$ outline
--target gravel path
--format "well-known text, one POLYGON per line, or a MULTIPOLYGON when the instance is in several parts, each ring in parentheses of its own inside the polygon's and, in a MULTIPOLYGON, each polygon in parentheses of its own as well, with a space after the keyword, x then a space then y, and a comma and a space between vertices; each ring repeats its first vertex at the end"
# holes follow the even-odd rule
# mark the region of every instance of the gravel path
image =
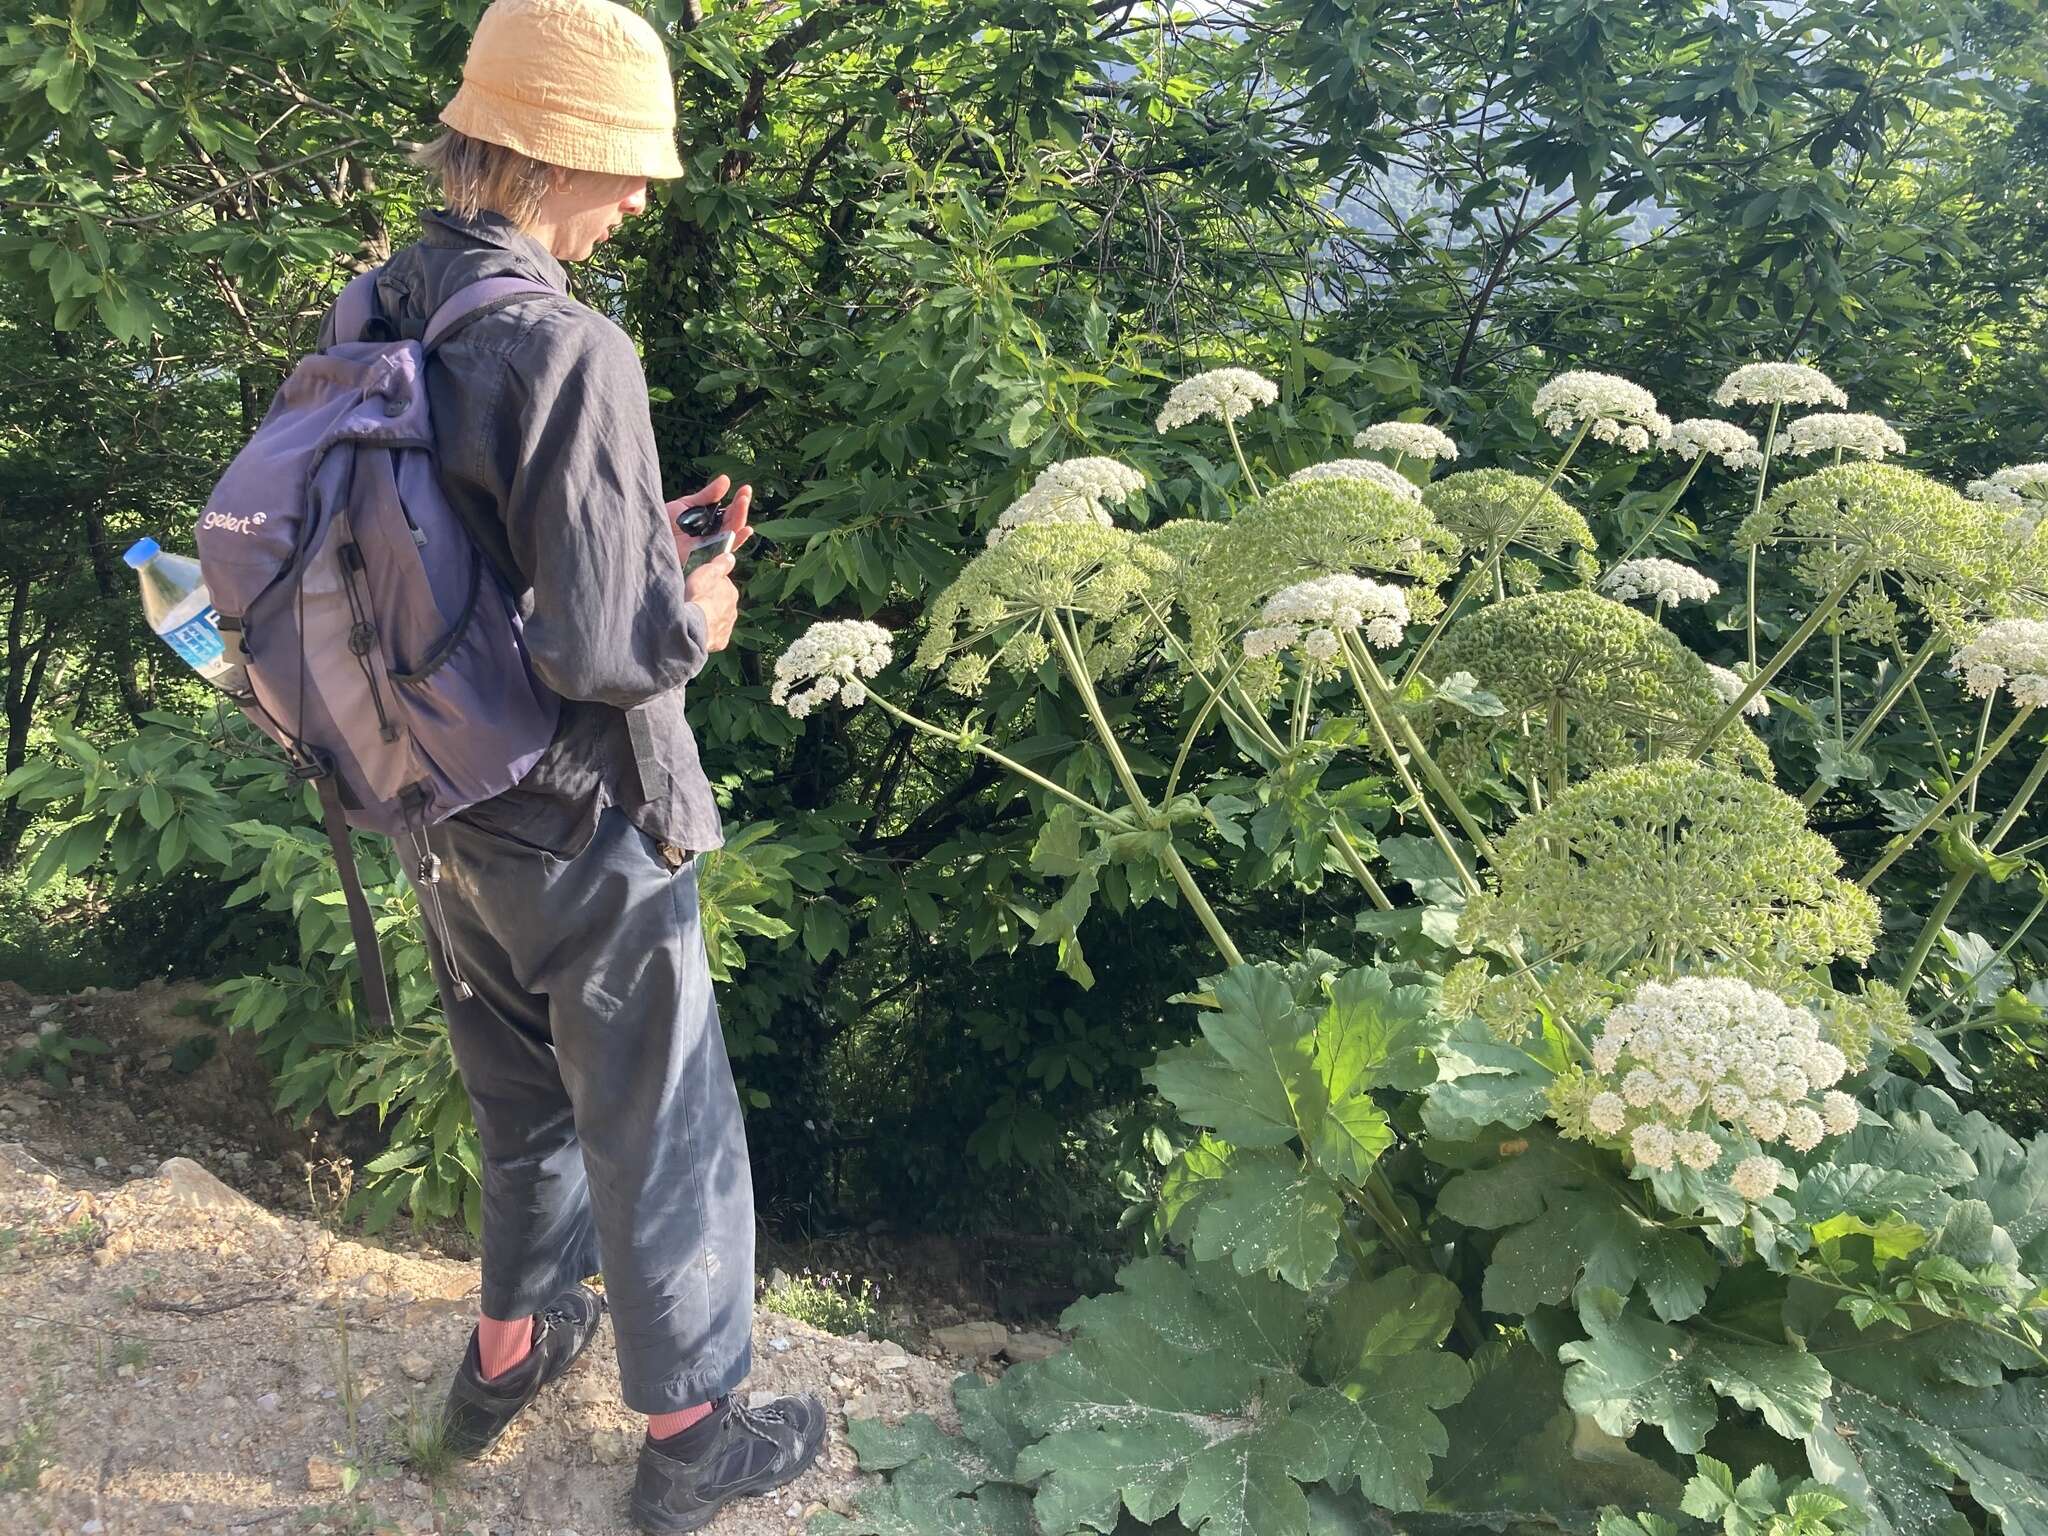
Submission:
MULTIPOLYGON (((116 1536, 195 1532, 434 1532, 508 1536, 608 1536, 629 1531, 624 1506, 642 1422, 617 1403, 615 1357, 607 1331, 568 1380, 553 1387, 486 1459, 427 1481, 405 1463, 406 1416, 437 1406, 471 1327, 475 1266, 351 1242, 310 1221, 267 1212, 183 1157, 121 1183, 53 1173, 19 1144, 0 1143, 0 1531, 116 1536)), ((817 1389, 834 1412, 831 1449, 807 1475, 776 1496, 731 1507, 708 1529, 720 1536, 776 1536, 801 1531, 809 1514, 846 1505, 860 1478, 843 1434, 847 1415, 891 1418, 923 1410, 950 1424, 953 1364, 908 1353, 894 1343, 842 1339, 764 1311, 757 1314, 752 1392, 817 1389)))

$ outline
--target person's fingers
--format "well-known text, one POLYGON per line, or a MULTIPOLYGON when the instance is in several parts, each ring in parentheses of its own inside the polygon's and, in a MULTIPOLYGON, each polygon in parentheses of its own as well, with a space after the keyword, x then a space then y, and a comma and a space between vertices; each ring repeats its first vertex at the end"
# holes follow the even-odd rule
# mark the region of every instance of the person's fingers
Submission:
POLYGON ((671 511, 716 503, 724 498, 730 486, 729 477, 721 474, 699 490, 673 500, 666 504, 671 511))
POLYGON ((734 496, 723 520, 723 528, 733 534, 732 548, 736 550, 741 545, 753 534, 749 521, 752 493, 752 486, 743 484, 734 496))

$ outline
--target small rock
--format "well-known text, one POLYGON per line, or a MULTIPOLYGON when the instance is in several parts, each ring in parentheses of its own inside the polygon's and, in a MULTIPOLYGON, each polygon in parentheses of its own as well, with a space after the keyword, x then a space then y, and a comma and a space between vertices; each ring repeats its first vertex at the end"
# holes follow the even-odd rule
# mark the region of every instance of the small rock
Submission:
POLYGON ((835 1491, 827 1494, 826 1507, 832 1512, 848 1519, 853 1518, 855 1511, 852 1501, 842 1492, 835 1491))
POLYGON ((422 1501, 429 1497, 429 1489, 425 1484, 413 1479, 406 1479, 402 1484, 402 1491, 405 1497, 417 1501, 422 1501))
POLYGON ((768 1348, 775 1353, 787 1353, 793 1346, 792 1340, 785 1336, 778 1336, 768 1340, 768 1348))
POLYGON ((828 1378, 830 1384, 836 1392, 844 1394, 852 1390, 856 1384, 853 1379, 838 1372, 831 1372, 828 1378))
POLYGON ((308 1458, 306 1464, 307 1487, 311 1491, 330 1491, 340 1488, 342 1479, 342 1469, 337 1463, 322 1457, 314 1456, 308 1458))
POLYGON ((28 1016, 31 1021, 39 1021, 52 1015, 56 1010, 58 1005, 53 1002, 34 1005, 29 1009, 28 1016))
POLYGON ((103 1170, 109 1168, 111 1164, 109 1159, 103 1155, 94 1156, 93 1163, 95 1170, 103 1170))
POLYGON ((257 1210, 254 1204, 225 1184, 197 1163, 187 1158, 173 1157, 159 1166, 158 1175, 169 1181, 171 1198, 178 1203, 196 1207, 226 1210, 257 1210))
POLYGON ((99 1536, 104 1530, 104 1522, 96 1517, 81 1523, 80 1530, 83 1536, 99 1536))
POLYGON ((1004 1325, 994 1322, 969 1322, 935 1330, 932 1336, 933 1342, 951 1354, 967 1358, 989 1357, 1003 1351, 1008 1343, 1008 1332, 1004 1325))
POLYGON ((602 1380, 595 1372, 583 1372, 575 1376, 563 1389, 566 1397, 571 1401, 586 1404, 596 1404, 606 1400, 608 1393, 602 1380))
POLYGON ((16 1049, 24 1051, 32 1051, 36 1049, 41 1038, 34 1030, 20 1034, 14 1043, 16 1049))
POLYGON ((147 1170, 145 1165, 140 1163, 132 1163, 127 1166, 127 1173, 132 1176, 141 1176, 145 1174, 147 1170))
POLYGON ((124 1363, 117 1367, 115 1374, 119 1380, 133 1380, 136 1373, 135 1368, 132 1364, 124 1363))
POLYGON ((1002 1351, 1014 1364, 1046 1359, 1063 1351, 1066 1346, 1064 1340, 1052 1335, 1027 1331, 1011 1332, 1002 1351))
POLYGON ((637 1452, 637 1438, 632 1432, 613 1428, 600 1428, 591 1433, 591 1448, 594 1459, 601 1464, 617 1464, 622 1463, 637 1452))
POLYGON ((255 1405, 258 1410, 265 1413, 273 1413, 278 1411, 281 1405, 280 1396, 276 1391, 263 1393, 255 1399, 255 1405))
POLYGON ((885 1372, 892 1372, 907 1369, 910 1359, 908 1353, 902 1346, 894 1341, 885 1341, 875 1349, 871 1363, 874 1369, 885 1372))
POLYGON ((404 1355, 400 1362, 400 1370, 410 1380, 417 1383, 425 1383, 431 1380, 435 1373, 434 1362, 422 1354, 415 1352, 404 1355))
POLYGON ((864 1394, 855 1396, 847 1400, 844 1406, 845 1417, 849 1420, 869 1420, 879 1418, 882 1412, 882 1407, 872 1396, 864 1394))

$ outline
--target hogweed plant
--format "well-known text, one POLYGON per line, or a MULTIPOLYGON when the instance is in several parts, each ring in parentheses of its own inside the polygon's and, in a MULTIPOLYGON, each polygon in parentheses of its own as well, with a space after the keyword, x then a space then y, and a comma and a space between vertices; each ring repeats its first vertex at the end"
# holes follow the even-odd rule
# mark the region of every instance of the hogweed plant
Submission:
POLYGON ((961 1431, 855 1420, 854 1445, 889 1481, 817 1531, 1057 1534, 1145 1528, 1243 1536, 1362 1530, 1422 1510, 1445 1522, 1659 1531, 1680 1514, 1793 1503, 1877 1533, 1933 1530, 1939 1513, 2009 1534, 2048 1531, 2048 1137, 2024 1147, 1948 1095, 1966 1068, 1946 1042, 2041 1013, 2017 992, 1972 1004, 2021 934, 1977 960, 1960 987, 1932 959, 1972 882, 2010 880, 2048 838, 2007 850, 2048 770, 2033 718, 2048 696, 2048 607, 2033 465, 1955 490, 1892 462, 1906 443, 1810 366, 1768 362, 1735 369, 1712 394, 1722 409, 1763 409, 1762 434, 1704 415, 1672 424, 1647 390, 1607 374, 1562 373, 1534 394, 1536 421, 1559 445, 1549 465, 1433 470, 1464 457, 1441 428, 1404 420, 1365 427, 1357 451, 1260 486, 1236 426, 1279 392, 1248 369, 1214 369, 1172 389, 1158 431, 1219 423, 1242 475, 1230 515, 1124 527, 1149 477, 1102 457, 1048 464, 929 610, 908 671, 942 677, 945 691, 904 687, 896 637, 869 623, 821 622, 776 664, 773 696, 800 718, 862 706, 1001 769, 1037 816, 1032 868, 1059 889, 1032 923, 1084 986, 1081 929, 1111 867, 1131 898, 1187 908, 1220 968, 1187 978, 1196 1031, 1147 1074, 1181 1127, 1133 1213, 1146 1244, 1112 1293, 1075 1304, 1064 1354, 956 1387, 961 1431), (1694 561, 1639 554, 1707 468, 1755 481, 1694 561), (1582 499, 1603 465, 1664 450, 1681 465, 1632 541, 1582 499), (1258 887, 1292 883, 1337 918, 1282 956, 1235 932, 1258 887), (1061 760, 1019 736, 1034 699, 1089 731, 1061 760), (1874 804, 1879 832, 1808 818, 1821 804, 1874 804), (2033 764, 2000 803, 1978 799, 2023 749, 2033 764), (1760 624, 1758 571, 1766 555, 1786 608, 1760 624), (1701 1452, 1711 1437, 1755 1463, 1743 1480, 1701 1452), (1931 842, 1946 873, 1937 899, 1920 904, 1931 842), (1771 484, 1772 462, 1819 458, 1819 470, 1771 484), (1736 599, 1706 567, 1743 571, 1736 599), (1664 619, 1723 650, 1701 656, 1664 619), (1975 730, 1943 728, 1966 698, 1975 730))

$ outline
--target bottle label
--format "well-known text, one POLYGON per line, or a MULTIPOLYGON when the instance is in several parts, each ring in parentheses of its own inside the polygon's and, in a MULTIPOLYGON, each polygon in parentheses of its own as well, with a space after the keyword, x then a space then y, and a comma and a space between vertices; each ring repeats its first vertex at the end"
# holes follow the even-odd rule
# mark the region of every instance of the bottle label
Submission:
POLYGON ((230 669, 223 640, 217 626, 218 610, 209 607, 205 612, 161 634, 161 638, 198 673, 210 679, 230 669))

